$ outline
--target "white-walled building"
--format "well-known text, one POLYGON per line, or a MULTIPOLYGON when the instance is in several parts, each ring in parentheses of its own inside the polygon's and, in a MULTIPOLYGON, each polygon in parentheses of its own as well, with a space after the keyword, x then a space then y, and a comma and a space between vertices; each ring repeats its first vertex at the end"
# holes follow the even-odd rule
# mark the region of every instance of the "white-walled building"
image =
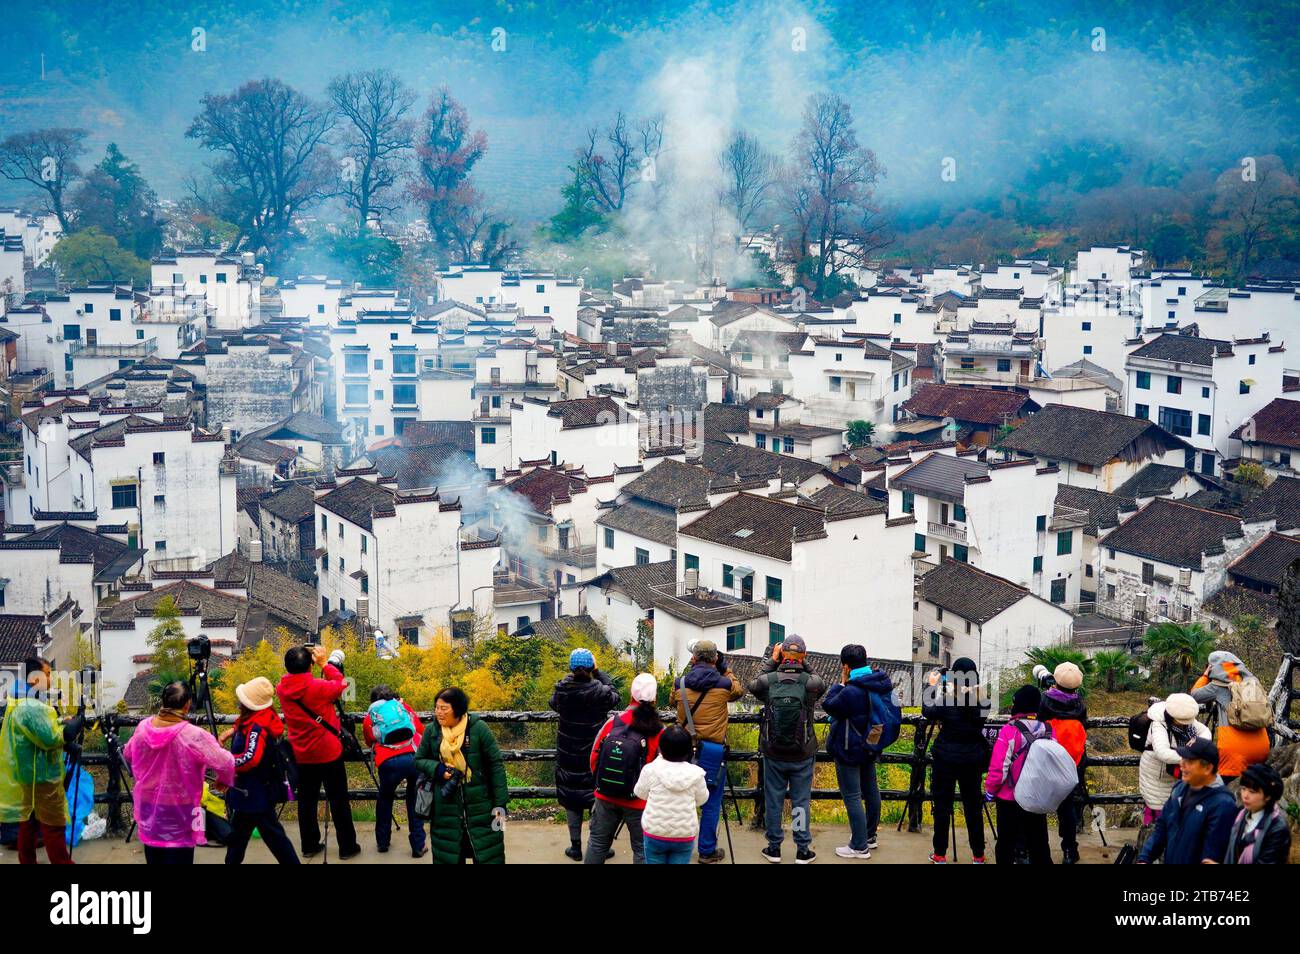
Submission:
POLYGON ((211 315, 210 321, 212 330, 237 331, 257 323, 263 274, 252 253, 244 253, 237 257, 217 251, 201 249, 188 249, 162 255, 153 260, 151 266, 151 287, 177 295, 200 296, 205 299, 211 315))
POLYGON ((891 351, 865 336, 847 335, 838 339, 815 337, 810 339, 811 346, 790 355, 790 369, 793 381, 789 392, 803 402, 802 423, 835 428, 846 428, 852 420, 864 420, 879 425, 898 420, 898 407, 912 395, 912 373, 915 369, 915 361, 907 356, 891 351))

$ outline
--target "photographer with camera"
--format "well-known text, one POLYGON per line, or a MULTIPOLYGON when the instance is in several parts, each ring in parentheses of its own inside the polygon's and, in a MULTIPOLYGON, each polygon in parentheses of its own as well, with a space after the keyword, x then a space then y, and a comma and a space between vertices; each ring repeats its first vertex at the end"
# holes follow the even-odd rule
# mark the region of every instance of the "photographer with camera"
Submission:
POLYGON ((555 685, 549 707, 559 715, 556 743, 556 781, 557 799, 565 811, 571 844, 564 853, 572 862, 583 859, 581 840, 584 813, 593 809, 595 784, 590 765, 590 753, 596 737, 611 711, 619 706, 619 694, 609 677, 597 668, 594 656, 589 649, 577 648, 569 656, 570 671, 555 685))
POLYGON ((934 825, 932 863, 946 864, 954 806, 954 795, 959 786, 973 863, 984 864, 985 842, 983 811, 983 774, 988 763, 990 749, 984 731, 990 708, 982 693, 978 670, 973 660, 961 656, 949 668, 932 671, 923 695, 922 715, 929 722, 939 724, 938 733, 931 751, 934 825))
POLYGON ((63 748, 79 735, 84 721, 81 715, 65 725, 60 725, 58 713, 45 699, 51 688, 50 665, 39 657, 29 657, 24 661, 25 683, 8 699, 0 732, 0 822, 18 825, 17 847, 20 864, 36 864, 37 828, 43 837, 45 851, 51 864, 73 864, 64 836, 69 819, 64 787, 63 748))
POLYGON ((415 768, 433 782, 432 808, 430 814, 430 837, 433 864, 437 864, 505 864, 504 824, 509 795, 504 763, 496 740, 485 722, 469 713, 469 698, 459 687, 444 688, 436 698, 434 710, 436 724, 427 727, 415 757, 415 768))
POLYGON ((133 793, 133 810, 147 864, 170 865, 193 865, 195 846, 206 843, 203 824, 195 825, 195 818, 202 818, 202 798, 205 775, 210 771, 216 776, 211 788, 220 792, 235 783, 235 761, 211 733, 187 721, 193 699, 188 685, 174 681, 163 689, 159 714, 139 723, 121 753, 136 783, 133 793))
POLYGON ((286 672, 277 686, 283 718, 299 771, 298 811, 302 856, 309 858, 324 850, 317 814, 320 789, 324 787, 330 815, 335 827, 340 859, 346 860, 360 853, 349 801, 341 721, 335 704, 347 688, 342 672, 343 652, 336 649, 331 655, 321 646, 294 646, 284 654, 286 672), (312 675, 312 665, 321 667, 322 677, 312 675))
POLYGON ((733 675, 713 640, 701 639, 693 645, 690 665, 680 678, 675 681, 669 702, 677 711, 677 723, 693 735, 696 762, 705 772, 710 795, 700 811, 697 861, 702 864, 717 863, 726 858, 726 852, 717 844, 717 832, 722 810, 726 780, 725 757, 730 704, 742 698, 746 689, 733 675))
MULTIPOLYGON (((1044 666, 1035 666, 1033 672, 1042 692, 1038 719, 1051 725, 1053 738, 1064 746, 1078 767, 1085 753, 1087 710, 1081 696, 1083 673, 1075 663, 1066 661, 1057 665, 1050 675, 1044 666)), ((1080 801, 1075 798, 1082 793, 1083 772, 1079 774, 1080 786, 1062 802, 1057 811, 1058 830, 1062 852, 1062 864, 1079 864, 1078 840, 1077 835, 1080 801)))
POLYGON ((763 659, 758 674, 749 684, 748 689, 763 705, 759 740, 765 801, 766 846, 761 853, 767 862, 780 863, 784 835, 782 817, 787 794, 791 803, 793 841, 797 845, 795 864, 810 864, 816 860, 810 827, 810 805, 816 755, 819 745, 814 728, 815 707, 825 690, 825 683, 806 664, 806 645, 802 637, 792 634, 773 647, 771 655, 763 659))

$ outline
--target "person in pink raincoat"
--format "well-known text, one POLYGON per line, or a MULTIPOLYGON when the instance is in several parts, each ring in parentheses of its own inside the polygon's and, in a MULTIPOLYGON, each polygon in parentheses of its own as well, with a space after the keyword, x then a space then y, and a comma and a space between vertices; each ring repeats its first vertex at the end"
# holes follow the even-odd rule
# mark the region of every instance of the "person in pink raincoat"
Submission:
POLYGON ((163 689, 159 714, 140 723, 122 751, 134 779, 133 810, 148 864, 193 864, 195 846, 204 844, 204 811, 201 801, 206 772, 214 772, 213 790, 223 790, 235 782, 235 760, 210 733, 186 721, 192 698, 187 685, 176 681, 163 689))

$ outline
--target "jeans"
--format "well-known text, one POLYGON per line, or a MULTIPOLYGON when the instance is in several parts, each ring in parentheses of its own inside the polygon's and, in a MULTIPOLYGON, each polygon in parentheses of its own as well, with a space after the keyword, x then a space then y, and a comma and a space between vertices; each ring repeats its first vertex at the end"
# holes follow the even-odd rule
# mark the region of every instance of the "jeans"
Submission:
POLYGON ((769 847, 779 850, 784 838, 783 817, 784 803, 788 792, 791 805, 793 839, 797 847, 805 850, 813 844, 810 828, 810 804, 815 762, 812 758, 797 762, 786 762, 764 757, 762 765, 765 800, 766 837, 769 847))
POLYGON ((1058 808, 1057 813, 1058 830, 1062 852, 1077 852, 1078 848, 1077 834, 1079 813, 1078 812, 1079 804, 1075 799, 1075 792, 1072 792, 1058 808))
POLYGON ((298 809, 300 838, 303 854, 313 854, 322 848, 321 834, 317 816, 320 787, 324 786, 330 812, 330 822, 335 827, 336 837, 340 852, 350 852, 358 847, 347 791, 347 776, 344 762, 341 757, 331 762, 299 765, 298 809))
POLYGON ((996 799, 998 836, 995 849, 995 858, 998 865, 1015 863, 1016 846, 1021 843, 1027 848, 1030 864, 1053 864, 1048 839, 1047 816, 1026 812, 1012 799, 996 799))
POLYGON ((836 760, 835 765, 836 775, 848 816, 850 828, 850 847, 857 851, 866 850, 870 839, 876 836, 880 817, 881 803, 875 759, 865 762, 861 765, 849 765, 836 760))
POLYGON ((232 812, 229 821, 230 833, 226 842, 226 864, 243 864, 247 847, 254 830, 258 832, 263 842, 279 864, 297 865, 300 861, 291 841, 273 810, 262 812, 246 812, 237 810, 232 812))
POLYGON ((157 847, 144 845, 144 852, 147 865, 193 865, 195 849, 191 847, 186 848, 180 847, 157 847))
POLYGON ((588 845, 583 864, 604 864, 620 822, 625 823, 631 844, 634 864, 645 864, 644 842, 641 824, 642 810, 622 807, 597 798, 595 802, 590 823, 588 845))
POLYGON ((36 839, 38 827, 43 837, 45 852, 51 864, 73 864, 65 837, 65 827, 41 823, 33 816, 17 825, 17 850, 20 864, 37 864, 36 839))
POLYGON ((377 767, 379 787, 376 805, 376 823, 375 832, 377 847, 388 848, 391 840, 394 799, 401 782, 406 782, 405 797, 409 829, 409 841, 412 851, 418 853, 425 847, 426 838, 424 822, 414 814, 418 772, 415 767, 413 752, 389 757, 377 767))
POLYGON ((936 761, 931 779, 934 817, 933 850, 937 856, 947 856, 954 803, 954 792, 959 787, 971 851, 974 857, 983 857, 986 850, 983 813, 984 803, 983 770, 981 766, 954 766, 936 761))
POLYGON ((725 765, 719 765, 713 778, 707 779, 709 786, 709 797, 701 808, 698 847, 701 856, 714 854, 718 847, 718 827, 723 809, 726 783, 725 765))
POLYGON ((689 864, 695 847, 695 840, 679 841, 660 839, 646 835, 644 841, 645 864, 689 864))

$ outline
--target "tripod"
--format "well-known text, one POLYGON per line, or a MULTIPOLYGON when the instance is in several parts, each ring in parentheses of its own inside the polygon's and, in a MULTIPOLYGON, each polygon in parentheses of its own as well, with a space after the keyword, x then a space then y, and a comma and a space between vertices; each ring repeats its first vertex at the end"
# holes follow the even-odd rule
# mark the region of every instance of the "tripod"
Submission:
MULTIPOLYGON (((107 757, 111 770, 115 771, 125 787, 129 801, 134 805, 134 798, 130 782, 130 770, 121 753, 121 746, 118 734, 118 723, 116 713, 105 712, 96 720, 105 740, 107 757)), ((131 824, 128 829, 125 840, 128 844, 136 828, 133 807, 131 824)))
POLYGON ((896 829, 900 833, 904 823, 912 812, 914 807, 918 807, 924 798, 925 780, 925 762, 929 749, 931 737, 935 723, 926 722, 915 750, 916 761, 912 768, 909 790, 904 804, 905 808, 898 822, 896 829))
POLYGON ((206 658, 195 659, 189 680, 189 688, 195 706, 202 706, 208 726, 214 737, 219 736, 214 708, 211 696, 208 673, 208 663, 206 658))

